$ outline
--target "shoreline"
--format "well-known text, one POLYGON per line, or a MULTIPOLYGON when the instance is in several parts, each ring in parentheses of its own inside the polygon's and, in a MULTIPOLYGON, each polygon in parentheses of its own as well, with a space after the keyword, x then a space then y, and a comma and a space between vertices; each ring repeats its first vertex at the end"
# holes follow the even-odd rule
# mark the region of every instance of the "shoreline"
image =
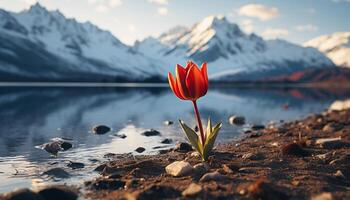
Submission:
MULTIPOLYGON (((138 156, 118 155, 107 162, 97 166, 95 170, 102 174, 97 179, 88 181, 81 185, 76 186, 81 192, 62 186, 50 186, 48 194, 70 194, 71 199, 75 199, 73 194, 78 195, 83 199, 311 199, 321 195, 330 199, 350 199, 350 174, 348 170, 350 166, 350 109, 339 111, 328 111, 321 114, 314 114, 301 120, 284 123, 278 127, 271 126, 261 130, 248 132, 246 138, 218 145, 207 164, 203 164, 194 152, 185 147, 178 146, 172 149, 164 150, 158 155, 138 156), (193 168, 187 173, 178 177, 174 177, 166 172, 165 167, 176 161, 188 162, 193 168), (56 188, 56 193, 52 192, 52 188, 56 188), (301 132, 301 141, 298 137, 301 132), (322 140, 327 138, 332 140, 322 140)), ((10 192, 4 195, 3 199, 11 199, 9 195, 14 194, 10 192)))

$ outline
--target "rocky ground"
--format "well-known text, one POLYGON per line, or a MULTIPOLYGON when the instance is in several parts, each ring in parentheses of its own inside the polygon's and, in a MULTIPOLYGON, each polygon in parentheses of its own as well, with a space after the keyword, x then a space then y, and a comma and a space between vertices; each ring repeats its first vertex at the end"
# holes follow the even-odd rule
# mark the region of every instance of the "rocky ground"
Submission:
POLYGON ((95 170, 101 172, 101 177, 87 182, 82 186, 78 186, 80 193, 75 190, 63 186, 50 188, 35 192, 28 190, 23 190, 5 194, 1 199, 15 199, 21 195, 30 195, 26 199, 75 199, 78 195, 85 199, 273 199, 307 199, 318 200, 341 199, 350 199, 350 109, 341 111, 332 111, 310 116, 305 119, 284 124, 278 127, 272 125, 262 130, 246 131, 247 137, 243 140, 217 146, 208 163, 202 163, 195 152, 184 142, 173 149, 161 151, 159 155, 153 156, 144 156, 116 155, 113 160, 98 166, 95 170))

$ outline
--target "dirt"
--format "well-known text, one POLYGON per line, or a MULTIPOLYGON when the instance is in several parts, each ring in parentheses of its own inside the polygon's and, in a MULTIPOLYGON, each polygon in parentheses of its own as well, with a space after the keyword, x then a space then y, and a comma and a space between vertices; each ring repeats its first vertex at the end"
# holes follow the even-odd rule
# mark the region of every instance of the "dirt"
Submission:
POLYGON ((329 111, 322 114, 312 115, 302 120, 282 124, 281 126, 269 126, 264 129, 248 132, 247 137, 242 140, 218 145, 215 149, 208 162, 210 168, 207 172, 203 166, 201 171, 194 171, 186 176, 173 177, 165 172, 165 167, 175 161, 185 160, 193 166, 202 162, 194 155, 193 151, 180 151, 172 149, 166 151, 162 150, 161 154, 150 156, 137 156, 125 155, 96 167, 101 174, 99 178, 85 182, 81 195, 83 199, 188 199, 307 199, 313 199, 320 194, 322 198, 318 199, 350 199, 350 109, 341 111, 329 111), (333 141, 320 143, 320 138, 338 138, 333 141), (207 173, 211 173, 212 177, 207 181, 200 180, 207 173), (191 184, 194 191, 188 190, 184 192, 191 184))

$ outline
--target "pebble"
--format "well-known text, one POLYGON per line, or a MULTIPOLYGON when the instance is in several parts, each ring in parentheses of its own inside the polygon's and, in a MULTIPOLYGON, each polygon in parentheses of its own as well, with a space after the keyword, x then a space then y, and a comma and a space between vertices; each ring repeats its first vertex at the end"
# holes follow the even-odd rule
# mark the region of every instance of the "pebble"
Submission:
POLYGON ((172 140, 167 138, 163 140, 160 142, 163 144, 171 144, 172 142, 172 140))
POLYGON ((120 137, 118 138, 125 139, 127 136, 125 134, 114 134, 115 137, 120 137))
POLYGON ((142 147, 137 147, 139 148, 135 149, 136 152, 141 153, 145 151, 146 149, 142 147))
POLYGON ((69 178, 70 176, 70 174, 63 169, 61 168, 53 168, 51 169, 50 169, 44 172, 43 174, 46 175, 57 178, 69 178))
POLYGON ((202 192, 203 189, 202 186, 195 183, 191 183, 182 193, 182 195, 188 197, 192 197, 197 195, 202 192))
POLYGON ((192 172, 193 168, 188 162, 184 161, 176 161, 172 163, 168 165, 167 165, 165 169, 167 173, 173 176, 177 177, 187 175, 192 172))
POLYGON ((35 147, 43 149, 49 153, 54 155, 57 156, 58 152, 61 151, 65 151, 71 148, 72 148, 73 145, 71 143, 64 140, 60 138, 54 138, 53 137, 52 142, 46 143, 35 147))
POLYGON ((50 187, 40 190, 42 191, 37 192, 46 199, 55 200, 75 200, 78 198, 78 194, 74 191, 67 187, 63 186, 53 186, 51 187, 50 187))
MULTIPOLYGON (((42 196, 28 189, 20 189, 10 192, 4 194, 3 197, 4 200, 45 200, 42 196)), ((0 199, 2 199, 1 197, 0 195, 0 199)))
POLYGON ((346 177, 341 170, 337 170, 335 174, 333 175, 340 178, 346 178, 346 177))
POLYGON ((233 171, 237 171, 239 168, 237 166, 230 164, 232 165, 225 164, 223 166, 222 164, 223 171, 229 174, 235 172, 233 171))
POLYGON ((111 129, 111 128, 105 125, 97 125, 92 128, 92 132, 95 134, 98 134, 99 135, 108 133, 111 129))
POLYGON ((173 123, 173 121, 166 120, 165 122, 164 120, 164 124, 167 125, 172 125, 173 123))
POLYGON ((84 163, 77 162, 73 162, 71 160, 69 164, 66 165, 69 167, 73 169, 80 169, 85 167, 84 163))
POLYGON ((199 158, 200 156, 200 155, 197 151, 193 151, 195 152, 192 152, 190 156, 192 157, 199 158))
POLYGON ((204 174, 202 178, 201 177, 200 182, 216 181, 219 181, 226 180, 228 177, 224 175, 219 173, 220 172, 212 172, 204 174))
POLYGON ((241 125, 245 124, 245 118, 242 116, 233 116, 229 117, 229 123, 233 125, 241 125))
POLYGON ((335 128, 330 124, 326 124, 323 128, 322 130, 325 132, 334 132, 335 130, 335 128))
POLYGON ((311 197, 311 200, 333 200, 332 194, 329 192, 324 192, 322 193, 311 197))
POLYGON ((263 125, 252 125, 251 129, 254 130, 260 130, 265 128, 265 126, 263 125))
POLYGON ((161 135, 159 131, 152 129, 149 130, 144 132, 141 134, 148 137, 151 136, 156 136, 161 135))
POLYGON ((185 153, 192 151, 193 151, 193 149, 191 145, 187 143, 183 142, 176 144, 175 149, 174 147, 174 151, 185 153))
POLYGON ((208 163, 199 163, 195 165, 194 164, 193 168, 196 173, 201 173, 202 175, 210 170, 210 167, 208 163))

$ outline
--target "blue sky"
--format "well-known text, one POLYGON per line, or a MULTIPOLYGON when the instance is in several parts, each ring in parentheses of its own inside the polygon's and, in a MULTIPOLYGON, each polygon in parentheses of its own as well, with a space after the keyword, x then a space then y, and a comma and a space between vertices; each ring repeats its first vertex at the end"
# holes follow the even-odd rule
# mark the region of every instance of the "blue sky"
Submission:
POLYGON ((39 2, 44 6, 51 10, 58 9, 64 14, 69 17, 73 17, 80 21, 90 21, 102 28, 110 31, 121 40, 128 44, 132 44, 135 40, 144 38, 148 36, 157 36, 161 33, 177 25, 191 26, 196 22, 209 15, 216 14, 222 14, 226 16, 229 21, 239 24, 241 28, 247 32, 254 32, 266 38, 282 38, 297 43, 302 43, 314 37, 335 32, 346 31, 350 31, 350 0, 258 0, 254 1, 242 0, 0 0, 0 8, 15 11, 26 9, 35 2, 39 2))

